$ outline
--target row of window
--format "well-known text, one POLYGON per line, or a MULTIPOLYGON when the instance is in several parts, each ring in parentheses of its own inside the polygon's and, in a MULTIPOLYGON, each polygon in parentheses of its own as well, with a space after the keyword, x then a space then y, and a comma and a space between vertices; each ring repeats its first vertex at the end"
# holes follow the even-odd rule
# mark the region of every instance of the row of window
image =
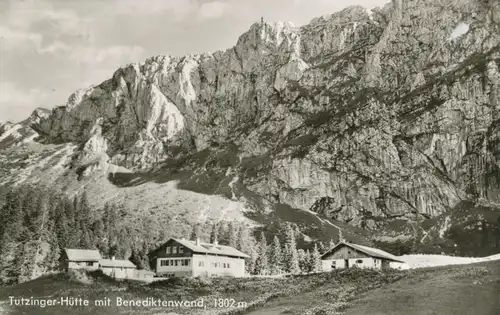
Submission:
MULTIPOLYGON (((363 262, 363 260, 358 259, 358 261, 357 259, 355 263, 360 264, 364 263, 363 262)), ((336 261, 332 261, 332 265, 336 265, 336 261)))
MULTIPOLYGON (((161 266, 189 266, 190 264, 190 260, 188 259, 163 259, 159 262, 161 266)), ((229 263, 212 262, 212 267, 217 268, 230 268, 230 263, 229 263)), ((203 267, 205 266, 204 261, 199 261, 198 263, 198 267, 203 267)))
MULTIPOLYGON (((222 263, 216 262, 212 262, 212 267, 217 268, 230 268, 230 264, 228 263, 222 263)), ((198 266, 200 267, 204 267, 204 261, 199 261, 198 266)))
POLYGON ((230 264, 228 263, 223 263, 216 262, 212 263, 212 266, 215 268, 230 268, 230 264))
POLYGON ((160 263, 161 266, 189 266, 190 259, 168 259, 166 260, 161 260, 160 263))
POLYGON ((184 252, 184 248, 181 246, 169 246, 167 247, 166 248, 166 253, 169 254, 173 254, 182 253, 184 252))

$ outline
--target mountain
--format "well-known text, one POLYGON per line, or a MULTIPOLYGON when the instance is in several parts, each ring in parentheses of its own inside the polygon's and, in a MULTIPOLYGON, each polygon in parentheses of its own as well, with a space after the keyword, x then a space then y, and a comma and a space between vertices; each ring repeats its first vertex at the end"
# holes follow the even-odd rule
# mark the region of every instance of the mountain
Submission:
POLYGON ((371 10, 355 5, 333 14, 314 19, 307 25, 296 27, 290 23, 255 23, 238 40, 235 46, 224 51, 179 57, 158 56, 119 68, 108 81, 73 93, 64 106, 55 107, 50 113, 40 109, 24 122, 0 126, 0 185, 4 187, 26 183, 47 183, 73 195, 85 190, 96 208, 109 201, 123 203, 130 211, 130 225, 139 220, 158 223, 151 232, 174 225, 184 232, 195 221, 229 219, 246 220, 271 232, 274 223, 282 220, 296 222, 306 238, 327 240, 338 237, 339 229, 346 238, 365 243, 375 243, 400 255, 412 251, 480 255, 494 254, 500 251, 499 111, 500 107, 500 7, 497 0, 394 0, 389 5, 371 10))

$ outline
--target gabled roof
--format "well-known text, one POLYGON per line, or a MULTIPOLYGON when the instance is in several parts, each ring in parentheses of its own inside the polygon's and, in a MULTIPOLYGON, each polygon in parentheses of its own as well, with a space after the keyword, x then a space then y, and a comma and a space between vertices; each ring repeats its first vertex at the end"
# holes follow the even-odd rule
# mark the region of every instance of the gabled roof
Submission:
POLYGON ((324 254, 320 257, 322 258, 333 251, 340 247, 345 245, 346 246, 350 247, 367 255, 375 258, 379 258, 404 263, 404 261, 393 255, 382 250, 374 248, 356 244, 347 242, 341 242, 338 244, 330 249, 324 254))
POLYGON ((80 249, 65 249, 65 251, 69 261, 94 261, 96 262, 102 259, 101 255, 98 250, 80 249))
POLYGON ((198 246, 196 242, 197 241, 193 241, 184 239, 179 239, 174 238, 170 239, 188 248, 196 253, 211 254, 226 256, 231 256, 235 257, 248 258, 248 255, 232 247, 216 244, 200 242, 198 246))
POLYGON ((136 268, 135 264, 128 260, 105 259, 101 259, 99 262, 99 264, 103 267, 117 267, 132 268, 136 268))

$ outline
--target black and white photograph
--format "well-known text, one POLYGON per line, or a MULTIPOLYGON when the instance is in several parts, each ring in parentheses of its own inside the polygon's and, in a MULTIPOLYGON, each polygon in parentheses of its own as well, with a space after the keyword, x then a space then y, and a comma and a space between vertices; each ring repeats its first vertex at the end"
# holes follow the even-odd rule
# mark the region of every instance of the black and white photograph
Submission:
POLYGON ((0 315, 500 315, 500 0, 0 0, 0 315))

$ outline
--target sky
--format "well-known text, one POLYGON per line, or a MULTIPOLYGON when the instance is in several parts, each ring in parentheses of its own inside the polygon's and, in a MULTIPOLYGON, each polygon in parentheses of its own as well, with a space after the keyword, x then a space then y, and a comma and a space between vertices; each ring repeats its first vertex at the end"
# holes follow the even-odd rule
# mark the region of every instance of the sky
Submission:
POLYGON ((262 17, 269 22, 280 21, 290 21, 297 25, 307 24, 312 18, 336 12, 350 5, 362 5, 368 8, 384 5, 389 0, 167 0, 0 0, 0 122, 10 121, 15 122, 27 118, 36 107, 50 108, 64 104, 73 91, 97 84, 111 77, 114 71, 125 64, 144 61, 148 57, 162 54, 180 55, 215 51, 233 47, 239 36, 262 17))

